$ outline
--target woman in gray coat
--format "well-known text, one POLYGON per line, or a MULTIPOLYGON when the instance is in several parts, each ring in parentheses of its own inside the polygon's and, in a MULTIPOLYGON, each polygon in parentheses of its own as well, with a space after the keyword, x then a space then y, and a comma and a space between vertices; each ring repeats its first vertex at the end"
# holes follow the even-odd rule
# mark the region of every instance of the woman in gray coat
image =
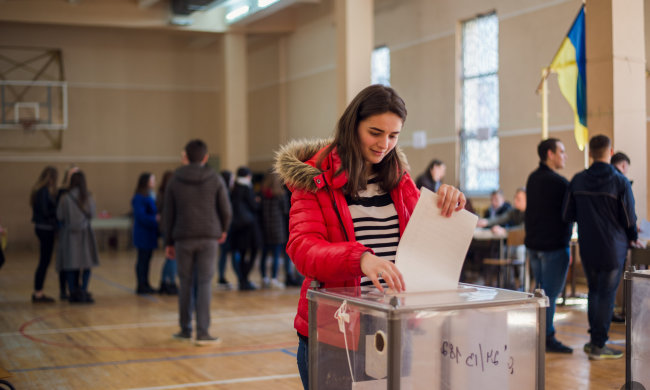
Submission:
POLYGON ((95 203, 87 188, 85 176, 81 170, 71 176, 69 191, 62 196, 57 208, 57 217, 61 224, 59 239, 59 247, 57 259, 57 268, 65 271, 70 293, 69 302, 74 303, 93 303, 94 301, 88 290, 88 286, 91 268, 99 264, 95 236, 91 226, 91 220, 95 213, 95 203))

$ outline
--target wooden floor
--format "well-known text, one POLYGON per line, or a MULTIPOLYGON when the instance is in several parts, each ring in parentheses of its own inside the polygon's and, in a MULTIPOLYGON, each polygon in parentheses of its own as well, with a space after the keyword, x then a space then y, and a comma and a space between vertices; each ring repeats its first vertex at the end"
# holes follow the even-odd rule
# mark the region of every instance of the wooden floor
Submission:
MULTIPOLYGON (((211 389, 301 389, 295 358, 297 339, 292 323, 298 297, 298 289, 262 290, 252 292, 214 291, 212 302, 212 333, 222 338, 222 342, 216 346, 200 347, 172 339, 171 335, 177 331, 177 297, 159 296, 136 296, 133 291, 135 283, 134 268, 136 255, 134 251, 101 252, 101 266, 94 270, 90 286, 97 303, 93 305, 73 305, 63 302, 47 305, 35 305, 30 302, 36 258, 36 253, 8 254, 6 263, 0 272, 0 366, 11 373, 10 381, 18 389, 178 389, 182 388, 211 389)), ((579 301, 577 305, 559 307, 556 319, 558 338, 575 348, 573 355, 548 354, 546 360, 546 389, 620 389, 624 382, 625 360, 590 362, 581 347, 588 340, 585 300, 579 301)), ((44 288, 49 295, 58 297, 58 281, 52 266, 44 288)), ((614 344, 624 347, 625 329, 623 325, 613 324, 610 336, 614 344)), ((162 263, 162 253, 156 253, 152 263, 151 282, 157 281, 162 263)), ((251 279, 259 282, 258 272, 251 279)))

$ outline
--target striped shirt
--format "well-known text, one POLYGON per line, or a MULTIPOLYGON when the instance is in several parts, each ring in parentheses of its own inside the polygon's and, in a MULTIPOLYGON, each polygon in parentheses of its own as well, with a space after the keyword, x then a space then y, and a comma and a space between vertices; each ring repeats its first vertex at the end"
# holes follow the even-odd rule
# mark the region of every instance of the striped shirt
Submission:
MULTIPOLYGON (((376 178, 371 178, 368 182, 365 190, 359 192, 357 200, 346 194, 346 199, 353 222, 355 238, 358 242, 374 251, 377 256, 395 263, 396 249, 400 240, 398 216, 390 194, 383 191, 377 183, 376 178)), ((371 279, 365 276, 361 278, 361 286, 373 285, 371 279)), ((380 283, 385 284, 384 279, 379 279, 380 283)))

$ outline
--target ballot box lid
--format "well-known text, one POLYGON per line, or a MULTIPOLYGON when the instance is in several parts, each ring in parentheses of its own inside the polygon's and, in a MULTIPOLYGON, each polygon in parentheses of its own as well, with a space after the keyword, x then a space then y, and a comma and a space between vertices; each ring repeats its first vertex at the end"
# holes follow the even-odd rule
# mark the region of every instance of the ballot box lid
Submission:
POLYGON ((497 306, 521 304, 534 304, 540 307, 548 307, 548 299, 544 295, 536 296, 535 294, 460 283, 457 289, 453 290, 422 292, 407 292, 396 294, 389 292, 381 292, 373 286, 334 288, 313 288, 307 291, 308 300, 317 302, 322 299, 345 301, 354 305, 371 308, 383 311, 411 311, 433 309, 446 310, 476 307, 497 306))
POLYGON ((629 272, 629 278, 650 278, 650 270, 636 270, 632 272, 629 272))

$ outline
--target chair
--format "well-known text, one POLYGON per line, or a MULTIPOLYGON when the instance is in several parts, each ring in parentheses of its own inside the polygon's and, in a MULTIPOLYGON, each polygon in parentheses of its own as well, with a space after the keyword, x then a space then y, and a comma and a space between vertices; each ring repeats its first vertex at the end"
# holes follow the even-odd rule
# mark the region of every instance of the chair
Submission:
POLYGON ((515 257, 517 248, 524 245, 525 231, 524 229, 517 229, 513 230, 509 230, 506 239, 506 246, 505 250, 502 250, 499 258, 487 258, 483 259, 483 265, 497 268, 497 287, 501 288, 505 288, 509 282, 509 272, 510 268, 520 267, 520 275, 521 281, 516 280, 515 283, 520 282, 518 286, 514 285, 516 289, 520 289, 524 286, 526 278, 525 265, 526 267, 525 255, 523 259, 519 259, 515 257), (502 269, 505 269, 505 276, 502 280, 502 269))

